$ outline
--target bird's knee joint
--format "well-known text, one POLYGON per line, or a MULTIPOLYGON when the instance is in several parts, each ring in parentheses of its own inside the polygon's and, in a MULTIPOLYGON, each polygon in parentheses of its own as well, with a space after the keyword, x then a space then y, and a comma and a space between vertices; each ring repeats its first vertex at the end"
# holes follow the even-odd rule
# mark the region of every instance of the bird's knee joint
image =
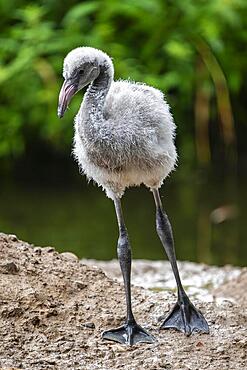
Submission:
POLYGON ((118 256, 122 258, 129 258, 131 254, 130 242, 129 244, 129 242, 127 233, 124 233, 119 236, 117 247, 118 256))
POLYGON ((164 235, 164 229, 162 225, 158 224, 156 226, 156 230, 159 237, 163 237, 164 235))
POLYGON ((128 248, 129 250, 129 242, 127 233, 123 233, 122 235, 122 232, 119 236, 118 241, 118 249, 124 249, 128 248))
POLYGON ((171 233, 171 226, 169 221, 166 215, 161 211, 159 212, 157 212, 156 219, 156 228, 158 235, 169 234, 171 233))
POLYGON ((163 214, 157 214, 156 223, 156 229, 158 234, 163 234, 165 229, 165 224, 166 226, 165 220, 163 214))

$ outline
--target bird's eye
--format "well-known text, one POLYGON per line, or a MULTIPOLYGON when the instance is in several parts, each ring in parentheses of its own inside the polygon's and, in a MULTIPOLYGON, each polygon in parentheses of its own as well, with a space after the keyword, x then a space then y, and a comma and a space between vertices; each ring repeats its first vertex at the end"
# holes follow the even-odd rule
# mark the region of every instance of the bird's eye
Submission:
POLYGON ((84 74, 84 69, 80 69, 78 72, 78 73, 80 76, 84 74))

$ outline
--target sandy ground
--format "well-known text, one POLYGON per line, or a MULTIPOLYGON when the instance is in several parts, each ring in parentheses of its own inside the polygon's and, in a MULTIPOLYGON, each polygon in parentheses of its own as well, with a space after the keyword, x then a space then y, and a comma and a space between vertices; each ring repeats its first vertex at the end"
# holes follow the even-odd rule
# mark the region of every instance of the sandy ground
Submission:
POLYGON ((128 347, 101 339, 101 332, 105 329, 118 326, 123 322, 125 312, 123 287, 119 280, 119 272, 116 261, 107 263, 91 261, 87 261, 87 265, 81 262, 71 253, 60 254, 50 247, 33 247, 11 235, 0 234, 0 369, 48 370, 53 369, 72 369, 76 370, 109 369, 141 370, 146 369, 209 369, 220 370, 231 369, 235 370, 247 368, 246 355, 247 346, 246 329, 246 301, 247 269, 229 267, 221 268, 185 263, 180 263, 181 273, 186 287, 195 304, 204 314, 210 324, 210 335, 194 334, 188 338, 176 331, 159 331, 160 322, 176 301, 173 278, 167 262, 134 261, 133 281, 137 286, 133 286, 133 306, 138 322, 157 338, 157 342, 153 344, 139 344, 132 347, 128 347), (107 275, 102 270, 99 265, 106 271, 107 275))

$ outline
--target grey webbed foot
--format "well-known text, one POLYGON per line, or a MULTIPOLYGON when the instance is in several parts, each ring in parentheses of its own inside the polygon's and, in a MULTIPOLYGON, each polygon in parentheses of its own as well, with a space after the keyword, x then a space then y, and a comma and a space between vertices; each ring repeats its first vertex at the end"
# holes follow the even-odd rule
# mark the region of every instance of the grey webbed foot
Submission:
POLYGON ((113 329, 106 331, 103 332, 102 337, 104 339, 106 339, 121 343, 122 344, 126 344, 131 346, 139 342, 146 343, 154 343, 155 339, 152 335, 148 334, 142 327, 135 322, 130 322, 132 323, 127 323, 120 327, 116 329, 113 329))
POLYGON ((178 330, 185 333, 188 337, 193 332, 209 333, 209 327, 207 322, 200 311, 196 309, 187 297, 176 303, 172 310, 167 317, 160 328, 161 329, 170 329, 170 328, 178 330))

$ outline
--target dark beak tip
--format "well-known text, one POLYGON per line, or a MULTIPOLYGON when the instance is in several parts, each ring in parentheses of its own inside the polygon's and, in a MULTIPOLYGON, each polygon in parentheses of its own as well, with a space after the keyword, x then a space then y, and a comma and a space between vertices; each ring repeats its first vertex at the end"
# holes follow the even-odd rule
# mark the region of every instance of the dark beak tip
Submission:
POLYGON ((60 109, 58 109, 57 114, 58 118, 61 118, 59 119, 63 118, 64 114, 60 109))

